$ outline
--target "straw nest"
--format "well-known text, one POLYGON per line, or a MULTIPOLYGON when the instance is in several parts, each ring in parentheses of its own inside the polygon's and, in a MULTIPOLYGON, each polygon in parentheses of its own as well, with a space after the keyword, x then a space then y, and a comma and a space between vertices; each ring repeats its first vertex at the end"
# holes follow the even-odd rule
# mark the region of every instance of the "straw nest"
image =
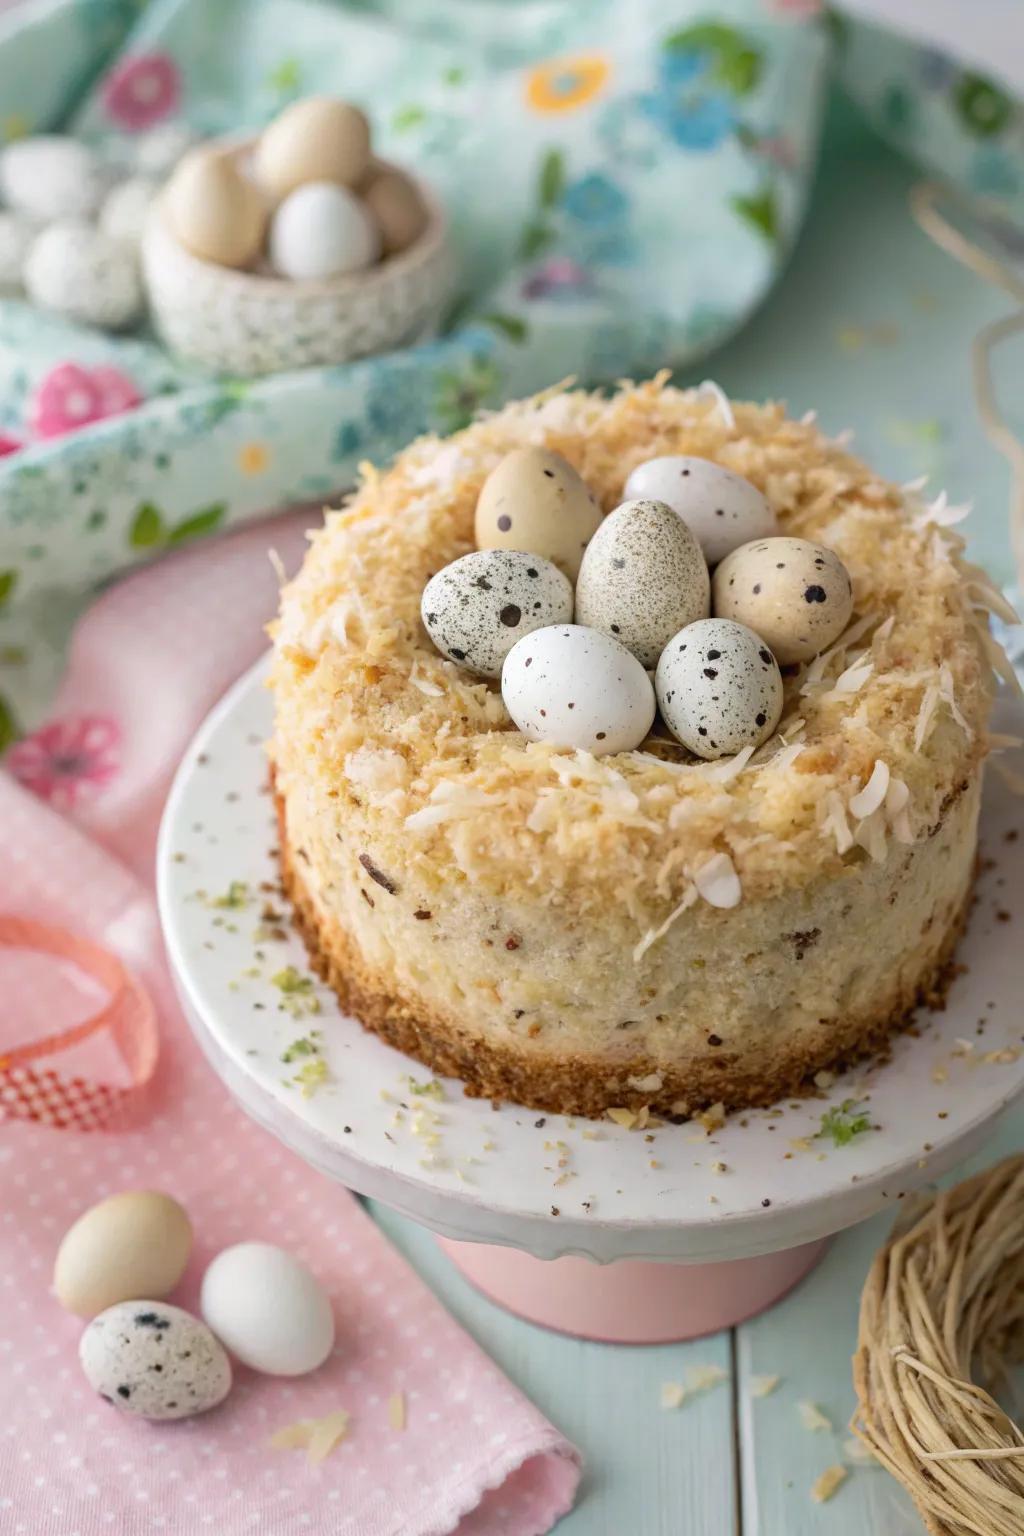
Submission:
POLYGON ((852 1427, 886 1468, 906 1486, 932 1536, 1020 1536, 1024 1529, 1024 1434, 991 1394, 1008 1389, 1007 1366, 1024 1358, 1024 1156, 1018 1156, 927 1200, 877 1255, 862 1295, 854 1381, 860 1405, 852 1427))

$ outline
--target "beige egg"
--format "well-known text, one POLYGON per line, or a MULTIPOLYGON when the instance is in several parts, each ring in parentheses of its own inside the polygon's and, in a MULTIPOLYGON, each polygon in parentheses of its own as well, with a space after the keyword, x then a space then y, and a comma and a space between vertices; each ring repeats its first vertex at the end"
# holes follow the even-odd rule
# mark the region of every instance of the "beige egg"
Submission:
POLYGON ((162 202, 165 217, 172 232, 185 248, 199 258, 227 267, 242 268, 251 264, 261 251, 269 210, 258 189, 240 173, 230 158, 213 151, 200 149, 186 156, 173 175, 163 195, 162 202))
POLYGON ((89 1319, 118 1302, 142 1298, 161 1299, 167 1296, 181 1278, 190 1254, 193 1232, 186 1212, 174 1198, 156 1191, 127 1191, 104 1200, 86 1211, 65 1234, 56 1256, 53 1286, 58 1300, 69 1311, 89 1319))
POLYGON ((575 581, 586 545, 602 522, 601 506, 573 467, 560 454, 538 447, 526 447, 510 451, 489 475, 482 488, 476 508, 475 535, 478 548, 512 548, 542 555, 575 581))
POLYGON ((839 556, 825 546, 798 538, 779 537, 754 540, 736 549, 718 565, 712 581, 712 608, 716 617, 732 619, 749 627, 765 642, 781 665, 808 661, 837 639, 849 621, 853 605, 852 581, 839 556))
POLYGON ((280 198, 306 182, 329 181, 353 188, 365 174, 370 158, 370 130, 366 115, 354 105, 334 98, 317 96, 294 102, 264 130, 257 147, 255 160, 257 177, 269 193, 280 198))
POLYGON ((376 222, 380 231, 384 256, 396 254, 410 247, 423 232, 428 220, 428 211, 413 181, 400 172, 383 167, 367 180, 361 192, 362 199, 376 222))

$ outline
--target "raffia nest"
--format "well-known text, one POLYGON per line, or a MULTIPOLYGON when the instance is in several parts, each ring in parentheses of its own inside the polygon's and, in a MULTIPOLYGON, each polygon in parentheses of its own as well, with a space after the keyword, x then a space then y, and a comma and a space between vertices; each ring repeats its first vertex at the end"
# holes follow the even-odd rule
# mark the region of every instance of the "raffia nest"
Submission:
POLYGON ((862 1293, 854 1382, 860 1405, 852 1427, 884 1466, 905 1485, 933 1536, 1021 1536, 1024 1531, 1024 1434, 990 1393, 1008 1389, 1007 1366, 1024 1357, 1024 1156, 1017 1156, 927 1201, 877 1255, 862 1293))

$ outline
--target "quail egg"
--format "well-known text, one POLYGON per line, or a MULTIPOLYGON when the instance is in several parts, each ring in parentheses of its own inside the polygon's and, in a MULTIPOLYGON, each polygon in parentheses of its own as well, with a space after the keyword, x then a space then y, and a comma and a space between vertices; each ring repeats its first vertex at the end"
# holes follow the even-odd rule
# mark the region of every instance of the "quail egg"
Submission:
POLYGON ((519 639, 537 629, 573 618, 573 595, 571 583, 549 560, 517 549, 490 549, 471 552, 442 569, 428 581, 420 604, 423 623, 438 650, 454 662, 482 676, 499 678, 505 657, 519 639))
POLYGON ((40 221, 87 218, 94 214, 105 190, 106 178, 97 156, 89 147, 72 138, 58 135, 39 135, 15 140, 0 153, 0 194, 10 209, 40 221))
POLYGON ((627 478, 624 495, 628 497, 653 497, 665 502, 683 519, 699 541, 709 565, 714 566, 736 547, 757 538, 773 535, 776 530, 775 514, 765 496, 748 480, 713 461, 694 456, 668 455, 654 458, 637 466, 627 478))
POLYGON ((553 562, 573 580, 579 571, 584 549, 600 525, 603 516, 597 500, 572 465, 559 454, 540 447, 522 447, 507 454, 485 480, 476 507, 475 536, 478 548, 512 548, 538 553, 553 562))
POLYGON ((639 746, 649 732, 655 715, 654 692, 646 671, 635 656, 610 635, 578 624, 560 624, 541 629, 517 642, 506 657, 502 673, 502 695, 511 717, 527 739, 590 752, 596 756, 629 751, 639 746))
POLYGON ((783 705, 783 685, 777 661, 763 641, 747 626, 727 619, 706 618, 688 626, 673 637, 660 656, 655 681, 658 703, 665 723, 681 743, 697 755, 708 760, 736 753, 747 745, 757 746, 769 737, 777 725, 783 705))
POLYGON ((81 220, 61 220, 46 227, 33 243, 26 259, 23 273, 26 292, 33 303, 83 323, 114 330, 129 326, 141 316, 144 299, 135 252, 129 245, 106 234, 81 220))
POLYGON ((781 665, 808 661, 839 637, 850 618, 853 605, 852 581, 839 556, 825 546, 799 538, 779 537, 752 541, 733 551, 718 567, 713 578, 712 604, 715 615, 746 624, 765 641, 781 665))
POLYGON ((90 1385, 102 1397, 125 1414, 151 1420, 178 1420, 213 1409, 227 1396, 232 1384, 231 1366, 224 1349, 205 1324, 181 1308, 160 1301, 141 1299, 121 1302, 96 1315, 81 1336, 79 1359, 90 1385))
POLYGON ((649 499, 628 500, 608 515, 592 538, 584 554, 576 585, 576 619, 580 623, 612 634, 647 668, 655 667, 664 645, 680 628, 708 615, 710 584, 706 562, 694 534, 666 502, 649 499))

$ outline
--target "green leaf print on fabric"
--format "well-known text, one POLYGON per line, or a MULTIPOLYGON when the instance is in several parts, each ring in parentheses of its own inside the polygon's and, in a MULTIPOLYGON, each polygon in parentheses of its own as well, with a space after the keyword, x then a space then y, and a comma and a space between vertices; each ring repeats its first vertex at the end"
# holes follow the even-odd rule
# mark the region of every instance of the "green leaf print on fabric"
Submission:
POLYGON ((538 185, 539 203, 542 208, 549 209, 553 207, 559 202, 565 187, 565 163, 563 154, 560 150, 553 148, 547 151, 541 163, 538 185))
POLYGON ((129 542, 133 548, 142 549, 156 547, 164 541, 166 534, 161 514, 155 505, 147 502, 139 505, 129 530, 129 542))
POLYGON ((728 25, 715 22, 704 22, 683 28, 669 35, 662 44, 666 51, 678 53, 702 53, 711 57, 711 81, 738 96, 743 96, 752 92, 760 81, 763 64, 762 54, 744 35, 728 25))
POLYGON ((1000 133, 1011 119, 1013 112, 1012 100, 986 78, 973 74, 965 74, 960 79, 955 90, 954 103, 959 117, 970 132, 979 137, 990 137, 1000 133))
POLYGON ((519 316, 497 312, 493 312, 480 316, 483 323, 487 324, 516 344, 521 344, 525 342, 529 333, 529 328, 526 321, 519 316))
POLYGON ((0 694, 0 753, 4 752, 20 735, 12 707, 4 697, 0 694))
POLYGON ((462 372, 444 371, 437 376, 434 403, 440 429, 445 432, 454 432, 468 425, 482 405, 497 393, 502 377, 495 364, 486 358, 472 358, 462 372))
POLYGON ((391 118, 391 125, 394 131, 399 132, 407 131, 420 125, 427 119, 427 111, 418 104, 411 103, 396 109, 391 118))
POLYGON ((214 531, 224 519, 227 509, 226 503, 220 502, 203 509, 180 522, 171 529, 167 539, 168 545, 173 547, 192 539, 206 535, 214 531))
POLYGON ((214 503, 188 516, 176 524, 169 525, 165 517, 154 503, 146 502, 138 507, 129 531, 129 542, 133 548, 141 550, 171 548, 214 531, 219 527, 227 512, 227 504, 223 502, 214 503))
POLYGON ((0 571, 0 607, 2 607, 11 596, 17 583, 18 573, 12 569, 0 571))
POLYGON ((748 196, 735 196, 730 199, 730 205, 739 216, 773 244, 778 238, 779 230, 778 209, 774 190, 769 187, 756 194, 748 196))
POLYGON ((522 260, 527 261, 539 254, 550 246, 556 238, 555 233, 550 227, 538 222, 532 222, 524 228, 520 244, 520 255, 522 260))

